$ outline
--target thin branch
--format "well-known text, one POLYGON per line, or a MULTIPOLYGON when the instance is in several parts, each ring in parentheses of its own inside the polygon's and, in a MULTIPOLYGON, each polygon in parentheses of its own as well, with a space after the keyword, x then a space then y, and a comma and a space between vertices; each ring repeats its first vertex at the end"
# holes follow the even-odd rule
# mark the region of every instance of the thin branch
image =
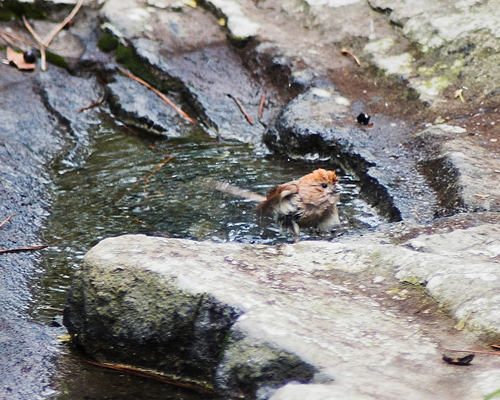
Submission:
POLYGON ((60 239, 53 243, 45 245, 30 246, 18 248, 6 249, 0 249, 0 254, 9 253, 38 250, 45 249, 45 248, 54 246, 62 241, 62 239, 60 239))
POLYGON ((144 187, 143 191, 146 192, 147 186, 148 185, 150 180, 156 172, 158 172, 165 164, 178 155, 178 153, 168 157, 162 161, 159 165, 155 167, 153 171, 147 176, 145 180, 144 187))
POLYGON ((254 122, 246 111, 242 103, 235 97, 230 94, 227 94, 227 96, 233 99, 238 106, 248 122, 252 125, 254 124, 254 122))
POLYGON ((37 41, 39 49, 41 53, 41 67, 42 71, 46 71, 46 61, 45 46, 42 40, 31 25, 29 23, 25 17, 24 14, 22 18, 26 27, 36 41, 37 41))
POLYGON ((38 250, 50 247, 50 245, 40 245, 36 246, 31 246, 18 248, 6 249, 0 249, 0 254, 9 253, 19 252, 28 251, 38 250))
POLYGON ((262 95, 259 107, 259 112, 258 116, 259 120, 262 118, 264 105, 266 95, 266 91, 264 91, 262 95))
POLYGON ((8 222, 16 215, 14 214, 11 215, 5 219, 1 224, 0 222, 0 228, 2 227, 8 222))
POLYGON ((85 107, 83 107, 77 110, 77 113, 79 113, 86 110, 90 109, 99 105, 104 101, 104 96, 103 96, 97 100, 98 101, 92 103, 89 105, 85 107))
POLYGON ((79 10, 83 4, 84 0, 79 0, 69 15, 56 27, 53 30, 43 42, 44 47, 48 47, 57 34, 72 20, 79 10))
POLYGON ((173 380, 166 377, 160 374, 146 370, 141 369, 130 366, 124 365, 115 364, 107 363, 101 363, 89 360, 84 360, 88 363, 92 365, 134 375, 154 379, 161 382, 176 386, 201 392, 214 393, 212 388, 200 386, 184 382, 173 380))
POLYGON ((24 15, 22 17, 25 26, 28 30, 39 45, 44 46, 43 41, 28 21, 24 15))
MULTIPOLYGON (((129 191, 138 186, 141 182, 146 181, 145 186, 146 187, 149 181, 154 174, 162 168, 165 164, 178 155, 178 153, 177 153, 168 157, 158 164, 153 170, 153 171, 148 174, 144 176, 138 181, 133 184, 129 189, 129 191)), ((126 196, 128 194, 126 194, 120 198, 116 203, 117 204, 121 203, 126 196)))
POLYGON ((465 349, 466 350, 453 349, 443 348, 439 348, 440 350, 450 352, 454 352, 471 353, 478 354, 493 355, 500 356, 500 352, 484 351, 480 351, 465 349))
POLYGON ((0 35, 6 43, 11 45, 11 46, 15 48, 19 48, 20 49, 19 45, 14 42, 10 37, 0 32, 0 35))
POLYGON ((119 71, 134 80, 145 86, 156 94, 179 114, 192 123, 194 124, 198 123, 188 115, 181 109, 177 106, 167 97, 157 89, 153 87, 145 81, 129 72, 121 68, 118 68, 119 71))
MULTIPOLYGON (((0 33, 13 39, 28 45, 31 47, 37 47, 38 45, 30 41, 25 39, 20 36, 0 28, 0 33)), ((17 44, 16 47, 19 47, 17 44)))
POLYGON ((357 57, 350 51, 344 48, 343 47, 341 51, 343 55, 344 54, 351 56, 354 60, 358 66, 361 66, 361 63, 357 57))

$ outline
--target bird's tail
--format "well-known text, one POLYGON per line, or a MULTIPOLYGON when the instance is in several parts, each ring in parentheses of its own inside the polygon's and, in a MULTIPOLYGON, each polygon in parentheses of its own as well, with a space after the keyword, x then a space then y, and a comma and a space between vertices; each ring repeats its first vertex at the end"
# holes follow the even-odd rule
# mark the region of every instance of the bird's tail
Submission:
POLYGON ((237 187, 226 182, 220 182, 213 180, 212 183, 212 187, 216 190, 229 194, 233 196, 243 198, 257 203, 261 203, 265 201, 266 197, 254 192, 237 187))

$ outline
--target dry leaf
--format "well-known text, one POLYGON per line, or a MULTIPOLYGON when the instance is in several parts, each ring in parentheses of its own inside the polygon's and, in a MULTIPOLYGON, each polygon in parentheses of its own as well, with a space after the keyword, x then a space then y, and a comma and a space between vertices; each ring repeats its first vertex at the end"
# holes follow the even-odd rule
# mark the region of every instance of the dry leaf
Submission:
POLYGON ((24 55, 25 54, 14 51, 11 47, 7 47, 7 60, 11 63, 15 65, 19 70, 34 70, 37 64, 33 63, 27 63, 24 59, 24 55))

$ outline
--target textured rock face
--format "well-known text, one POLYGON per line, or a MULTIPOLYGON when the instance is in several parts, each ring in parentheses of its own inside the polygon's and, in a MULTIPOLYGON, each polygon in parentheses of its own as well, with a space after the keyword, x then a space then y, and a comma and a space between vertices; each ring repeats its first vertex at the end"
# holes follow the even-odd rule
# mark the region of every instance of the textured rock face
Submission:
POLYGON ((500 377, 496 360, 484 360, 474 369, 452 369, 442 361, 439 348, 453 344, 465 348, 470 345, 468 335, 450 335, 447 318, 425 300, 401 313, 393 310, 394 302, 405 301, 409 290, 394 289, 399 285, 393 275, 403 282, 426 285, 429 292, 460 321, 461 329, 466 326, 486 336, 500 337, 500 331, 495 314, 500 302, 495 295, 500 277, 495 267, 499 250, 498 233, 491 224, 444 234, 424 235, 410 240, 402 247, 388 243, 381 234, 334 243, 319 241, 272 247, 225 243, 219 244, 131 235, 104 240, 86 255, 83 267, 75 279, 65 312, 65 323, 75 340, 92 357, 101 362, 117 362, 160 371, 167 375, 214 388, 226 397, 287 399, 304 398, 319 399, 328 394, 340 398, 378 398, 382 393, 385 399, 453 399, 466 393, 472 397, 484 396, 496 388, 483 382, 500 377), (465 246, 441 250, 446 239, 457 240, 465 246), (457 265, 470 265, 474 260, 474 272, 457 270, 457 265), (433 322, 429 324, 424 318, 432 313, 433 322), (479 279, 482 285, 474 286, 472 282, 479 279), (471 290, 459 292, 465 286, 471 290), (457 384, 457 376, 464 380, 457 384))
MULTIPOLYGON (((231 331, 231 327, 250 304, 246 304, 245 291, 240 292, 228 284, 232 280, 222 279, 223 270, 209 267, 212 260, 195 257, 196 244, 175 240, 149 239, 143 236, 124 237, 125 241, 111 239, 123 250, 131 249, 130 258, 116 259, 117 253, 105 255, 97 249, 86 258, 86 264, 76 280, 72 289, 65 315, 65 323, 77 342, 85 348, 88 354, 98 360, 132 364, 144 368, 152 369, 207 387, 213 386, 228 393, 247 396, 254 392, 259 384, 278 384, 290 379, 305 380, 311 379, 313 368, 293 355, 278 347, 274 348, 257 338, 249 341, 238 329, 231 331), (204 268, 210 274, 199 282, 194 279, 204 268), (146 255, 151 249, 156 255, 151 259, 146 255), (212 284, 216 284, 217 292, 211 293, 212 284), (228 302, 227 295, 233 298, 228 302)), ((209 251, 210 257, 220 259, 220 255, 209 251)))

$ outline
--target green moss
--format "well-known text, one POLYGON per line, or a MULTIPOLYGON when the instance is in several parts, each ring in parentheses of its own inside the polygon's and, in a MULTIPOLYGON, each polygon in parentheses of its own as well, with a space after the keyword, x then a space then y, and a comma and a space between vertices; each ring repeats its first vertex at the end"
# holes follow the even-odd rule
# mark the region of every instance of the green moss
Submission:
POLYGON ((53 65, 63 68, 67 68, 68 64, 64 57, 61 56, 56 54, 49 51, 46 51, 46 56, 47 62, 51 63, 53 65))
POLYGON ((461 319, 455 326, 455 329, 462 331, 465 327, 468 321, 472 314, 472 312, 468 312, 466 316, 461 319))
POLYGON ((104 52, 108 53, 117 49, 119 44, 119 40, 113 35, 109 33, 105 33, 104 35, 100 37, 97 43, 98 48, 104 52))
POLYGON ((147 66, 146 62, 139 58, 132 48, 122 45, 118 45, 115 54, 116 61, 123 66, 123 68, 128 70, 133 74, 144 80, 157 89, 164 93, 166 93, 172 89, 172 83, 167 84, 166 80, 160 78, 154 70, 147 66))
POLYGON ((21 2, 11 0, 7 0, 0 3, 0 20, 4 21, 15 20, 20 20, 23 15, 30 19, 46 19, 46 12, 42 8, 38 7, 34 4, 21 2))
POLYGON ((116 50, 115 57, 115 58, 117 62, 126 66, 129 64, 134 62, 135 54, 133 50, 129 47, 123 45, 119 45, 116 50))
POLYGON ((406 276, 408 277, 404 277, 400 280, 402 283, 406 283, 408 284, 417 286, 418 285, 423 285, 424 283, 420 278, 412 276, 406 276))

